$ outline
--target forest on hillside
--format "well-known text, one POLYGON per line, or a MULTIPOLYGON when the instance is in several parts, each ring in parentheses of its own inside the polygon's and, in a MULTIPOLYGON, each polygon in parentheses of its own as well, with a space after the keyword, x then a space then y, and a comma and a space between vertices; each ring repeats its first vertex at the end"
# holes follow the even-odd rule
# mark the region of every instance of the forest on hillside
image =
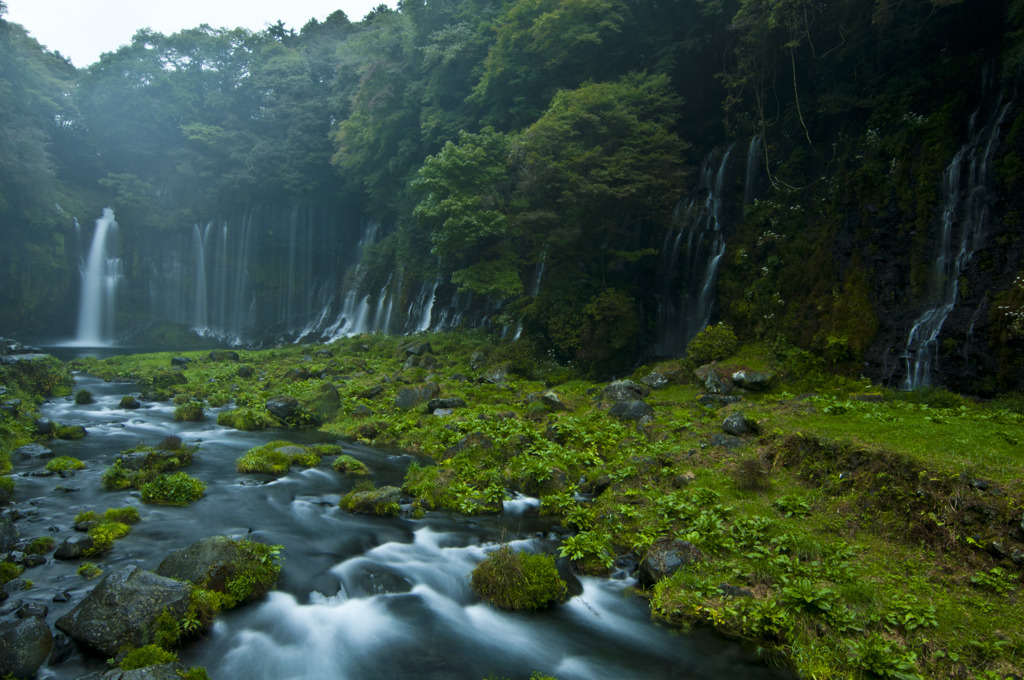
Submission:
POLYGON ((120 289, 115 325, 121 333, 158 320, 176 321, 239 342, 325 337, 348 330, 402 331, 479 324, 516 339, 525 352, 548 355, 593 376, 621 372, 645 357, 676 355, 707 322, 725 321, 744 339, 789 344, 819 353, 834 369, 912 387, 933 382, 982 394, 1024 386, 1024 301, 1019 184, 1024 174, 1024 112, 1016 97, 1024 51, 1022 0, 404 0, 354 21, 340 11, 296 29, 279 24, 260 32, 203 25, 168 36, 141 28, 129 43, 82 70, 43 48, 20 25, 0 19, 0 314, 7 334, 33 336, 74 328, 89 224, 109 205, 117 216, 120 289))

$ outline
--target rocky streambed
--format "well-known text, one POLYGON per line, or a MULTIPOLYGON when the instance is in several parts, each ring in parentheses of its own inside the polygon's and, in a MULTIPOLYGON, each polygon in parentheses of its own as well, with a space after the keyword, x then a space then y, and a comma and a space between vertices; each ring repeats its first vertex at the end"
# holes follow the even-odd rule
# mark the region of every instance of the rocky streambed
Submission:
MULTIPOLYGON (((506 501, 504 511, 496 517, 470 518, 434 511, 419 519, 370 517, 344 513, 338 500, 356 484, 356 479, 323 466, 291 472, 281 478, 236 472, 234 461, 252 447, 283 437, 302 444, 322 440, 323 435, 276 431, 244 432, 217 426, 213 417, 197 423, 175 422, 170 402, 142 402, 141 408, 122 408, 122 396, 138 392, 133 385, 78 376, 76 388, 92 391, 95 402, 81 406, 68 397, 44 404, 40 415, 65 425, 82 425, 89 434, 76 441, 55 441, 48 447, 54 456, 72 456, 85 462, 85 468, 72 474, 46 474, 47 451, 13 457, 16 492, 6 513, 8 542, 15 551, 36 537, 53 536, 57 545, 75 537, 74 517, 84 512, 134 506, 142 518, 107 554, 96 558, 57 559, 52 552, 31 561, 20 579, 8 583, 2 608, 3 644, 24 652, 29 639, 53 637, 38 678, 78 678, 107 671, 106 655, 68 638, 54 623, 79 608, 92 590, 130 573, 154 570, 172 553, 211 536, 246 538, 282 547, 283 565, 277 588, 265 598, 220 615, 204 637, 187 642, 178 652, 183 665, 205 667, 213 678, 525 678, 536 672, 561 678, 788 678, 787 672, 763 666, 737 645, 704 633, 682 636, 651 623, 646 603, 629 594, 631 574, 611 579, 569 577, 574 598, 540 614, 509 614, 476 601, 468 584, 471 568, 501 541, 523 550, 550 550, 555 539, 530 498, 506 501), (205 497, 185 508, 142 504, 139 491, 106 491, 100 476, 122 451, 140 443, 155 444, 170 434, 199 447, 188 473, 207 484, 205 497), (91 580, 77 573, 87 559, 104 573, 91 580)), ((376 484, 398 483, 412 456, 344 442, 344 452, 367 464, 376 484)), ((158 677, 134 670, 135 678, 158 677)))

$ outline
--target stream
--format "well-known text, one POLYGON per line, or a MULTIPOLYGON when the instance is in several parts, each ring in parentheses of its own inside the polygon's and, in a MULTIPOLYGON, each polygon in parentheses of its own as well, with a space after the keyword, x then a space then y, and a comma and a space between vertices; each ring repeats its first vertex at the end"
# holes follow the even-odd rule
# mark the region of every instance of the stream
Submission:
MULTIPOLYGON (((152 570, 171 552, 210 535, 244 536, 283 546, 283 567, 277 589, 263 600, 221 615, 206 638, 187 643, 178 653, 183 664, 205 666, 214 680, 269 678, 277 680, 368 678, 424 678, 440 680, 525 679, 537 671, 565 680, 704 678, 756 679, 791 678, 789 671, 765 666, 741 646, 704 631, 682 635, 652 623, 646 602, 630 593, 632 578, 604 579, 582 577, 569 583, 576 597, 543 613, 509 614, 477 601, 468 585, 471 569, 500 540, 526 550, 552 549, 546 524, 529 498, 508 502, 501 517, 469 518, 436 511, 419 520, 354 516, 339 510, 338 501, 357 481, 328 467, 293 471, 281 479, 236 473, 235 460, 251 447, 279 438, 305 444, 325 440, 321 434, 278 431, 242 432, 216 425, 216 408, 200 423, 175 423, 171 402, 145 402, 139 411, 119 409, 121 396, 138 391, 131 383, 109 383, 79 374, 74 388, 91 390, 96 402, 81 407, 68 397, 43 404, 41 415, 66 425, 84 424, 89 434, 80 441, 51 441, 54 454, 79 457, 88 467, 71 477, 33 476, 46 462, 13 460, 16 482, 15 506, 25 515, 16 524, 22 538, 52 535, 58 543, 73 534, 73 517, 80 512, 135 505, 143 518, 107 555, 91 560, 107 573, 130 563, 152 570), (100 476, 121 451, 142 442, 153 446, 170 434, 200 445, 194 463, 185 471, 207 483, 206 497, 185 508, 141 504, 138 491, 105 491, 100 476)), ((81 601, 97 582, 76 575, 80 561, 61 562, 50 555, 47 564, 25 570, 34 585, 11 599, 48 605, 50 624, 81 601), (53 602, 54 595, 69 591, 69 603, 53 602)), ((104 660, 85 656, 60 634, 53 659, 39 671, 40 679, 72 679, 105 668, 104 660)), ((345 452, 368 464, 377 484, 399 484, 412 455, 342 442, 345 452)))

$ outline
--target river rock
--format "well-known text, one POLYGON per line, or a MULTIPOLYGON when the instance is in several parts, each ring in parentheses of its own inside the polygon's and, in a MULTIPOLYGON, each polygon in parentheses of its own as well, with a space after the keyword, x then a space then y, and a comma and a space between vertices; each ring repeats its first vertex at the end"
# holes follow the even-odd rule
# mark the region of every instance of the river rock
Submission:
POLYGON ((445 409, 450 410, 460 408, 467 408, 467 403, 461 398, 453 397, 451 398, 441 398, 431 399, 428 403, 427 410, 432 413, 439 409, 445 409))
POLYGON ((135 565, 129 565, 106 575, 86 597, 72 610, 57 620, 56 627, 81 645, 91 648, 106 656, 114 656, 126 645, 137 647, 149 643, 156 620, 165 609, 174 619, 180 619, 189 608, 192 589, 191 585, 144 570, 135 565))
POLYGON ((296 398, 286 395, 280 395, 268 399, 265 403, 266 410, 279 419, 285 421, 289 421, 295 418, 300 412, 301 407, 300 403, 296 398))
POLYGON ((695 546, 689 542, 669 537, 661 537, 653 542, 640 565, 638 576, 641 585, 648 586, 653 585, 662 579, 670 576, 680 569, 691 563, 703 560, 703 553, 695 546))
POLYGON ((237 570, 239 561, 243 559, 244 555, 241 548, 237 542, 225 536, 212 536, 203 539, 186 548, 175 551, 163 560, 155 571, 158 575, 192 583, 223 593, 227 582, 237 570))
POLYGON ((649 395, 649 390, 637 384, 631 380, 626 379, 612 382, 605 387, 602 392, 602 399, 606 401, 617 402, 627 402, 640 400, 649 395))
POLYGON ((756 422, 748 418, 741 412, 736 412, 725 418, 722 424, 723 431, 727 434, 737 436, 742 436, 750 434, 755 434, 759 432, 759 428, 756 422))
POLYGON ((665 387, 670 382, 664 374, 659 371, 653 371, 642 378, 640 382, 652 389, 659 389, 665 387))
POLYGON ((763 391, 769 389, 774 376, 769 372, 763 372, 742 370, 733 373, 731 377, 733 383, 742 388, 754 391, 763 391))
POLYGON ((434 350, 429 342, 425 342, 421 343, 417 343, 404 348, 407 355, 423 356, 425 354, 433 354, 434 350))
POLYGON ((39 444, 29 444, 20 447, 13 452, 15 459, 25 460, 32 459, 40 460, 53 458, 55 454, 52 450, 39 444))
POLYGON ((67 538, 57 547, 53 555, 55 559, 62 560, 67 560, 78 559, 84 556, 87 550, 91 549, 94 545, 93 538, 88 534, 78 534, 67 538))
POLYGON ((404 410, 408 410, 425 401, 427 401, 437 396, 440 390, 439 386, 435 383, 428 383, 422 386, 402 388, 398 392, 393 403, 395 407, 404 410))
POLYGON ((141 408, 141 404, 134 395, 126 395, 120 402, 120 407, 127 410, 136 410, 141 408))
POLYGON ((351 492, 342 499, 341 504, 344 509, 354 514, 381 515, 397 514, 389 511, 399 505, 401 498, 401 490, 393 486, 383 486, 372 490, 351 492))
POLYGON ((560 395, 556 392, 552 390, 548 390, 540 396, 540 401, 549 411, 567 411, 571 410, 560 395))
POLYGON ((0 551, 5 553, 13 549, 16 545, 19 538, 19 534, 14 524, 15 515, 13 511, 5 511, 0 516, 0 551))
POLYGON ((31 602, 21 604, 16 613, 17 618, 22 619, 34 617, 45 620, 49 610, 46 604, 31 602))
POLYGON ((630 401, 621 401, 614 404, 608 411, 609 415, 624 420, 638 421, 645 416, 654 416, 654 411, 652 407, 642 400, 634 400, 630 401))
POLYGON ((150 666, 126 671, 116 668, 103 672, 97 672, 83 677, 79 680, 180 680, 189 668, 179 663, 170 663, 150 666))
POLYGON ((53 421, 47 418, 39 418, 34 421, 34 426, 37 433, 38 434, 46 436, 51 436, 54 431, 54 425, 53 421))
POLYGON ((53 644, 53 635, 51 629, 41 618, 27 617, 17 621, 0 623, 0 668, 6 673, 10 673, 16 678, 35 678, 37 671, 50 655, 53 644))

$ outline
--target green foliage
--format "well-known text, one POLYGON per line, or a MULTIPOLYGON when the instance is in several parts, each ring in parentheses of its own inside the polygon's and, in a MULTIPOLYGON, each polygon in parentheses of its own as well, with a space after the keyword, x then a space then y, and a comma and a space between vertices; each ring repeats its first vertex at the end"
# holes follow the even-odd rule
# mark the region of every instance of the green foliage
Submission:
POLYGON ((174 411, 174 419, 179 422, 188 421, 194 422, 201 421, 205 418, 205 410, 203 404, 198 401, 193 400, 177 406, 174 411))
POLYGON ((91 562, 83 562, 76 570, 76 574, 81 577, 88 580, 96 578, 102 574, 103 570, 91 562))
POLYGON ((739 345, 738 340, 731 327, 721 322, 714 325, 709 325, 699 332, 689 343, 686 350, 687 358, 694 364, 699 366, 708 363, 725 359, 735 353, 739 345))
POLYGON ((848 649, 848 656, 852 666, 882 678, 892 678, 896 680, 921 680, 921 676, 916 673, 916 655, 912 652, 905 651, 886 640, 877 633, 871 633, 866 638, 859 640, 846 640, 846 645, 848 649))
POLYGON ((342 473, 361 476, 370 474, 369 468, 365 464, 349 455, 339 455, 332 463, 332 469, 342 473))
POLYGON ((260 473, 281 476, 287 473, 292 465, 298 465, 308 467, 314 467, 320 463, 320 456, 315 449, 297 445, 281 440, 276 440, 251 449, 236 461, 236 469, 242 473, 260 473))
POLYGON ((75 395, 75 403, 79 405, 86 405, 94 403, 94 398, 92 393, 85 389, 83 389, 78 391, 75 395))
MULTIPOLYGON (((153 665, 173 663, 177 661, 177 655, 155 644, 151 644, 141 647, 132 649, 123 656, 118 664, 119 668, 124 671, 128 671, 153 665)), ((113 664, 113 658, 107 662, 113 664)))
POLYGON ((131 531, 131 527, 127 524, 117 521, 104 520, 95 524, 89 528, 88 532, 93 541, 92 547, 87 550, 85 554, 91 556, 104 554, 112 549, 114 541, 127 535, 131 531))
POLYGON ((282 566, 282 545, 269 545, 249 540, 243 540, 238 543, 243 553, 243 558, 226 584, 226 591, 230 596, 229 607, 261 598, 275 586, 282 566))
POLYGON ((141 487, 141 498, 143 502, 155 504, 184 506, 203 497, 206 487, 205 483, 182 472, 170 474, 161 474, 141 487))
POLYGON ((273 425, 273 420, 264 408, 248 407, 243 407, 219 413, 216 424, 244 431, 258 431, 273 425))
POLYGON ((13 562, 6 560, 0 561, 0 584, 5 584, 19 577, 23 571, 23 567, 13 562))
POLYGON ((999 595, 1006 595, 1017 590, 1013 584, 1018 578, 1018 574, 1010 574, 1000 567, 994 567, 987 572, 983 571, 978 571, 973 574, 971 578, 971 583, 981 589, 990 591, 999 595))
POLYGON ((48 536, 41 537, 38 537, 29 542, 27 546, 25 547, 24 552, 28 554, 44 554, 53 550, 55 543, 55 538, 48 536))
POLYGON ((59 473, 60 472, 80 470, 85 468, 85 464, 81 461, 73 457, 65 456, 59 456, 47 461, 46 470, 59 473))
MULTIPOLYGON (((112 522, 117 522, 130 525, 138 523, 141 519, 138 509, 133 506, 128 506, 121 508, 111 508, 106 510, 103 515, 103 521, 112 522)), ((80 520, 76 516, 76 522, 80 520)))
POLYGON ((542 609, 566 600, 568 596, 566 585, 559 575, 553 559, 550 555, 515 552, 509 546, 502 546, 488 555, 472 572, 471 581, 474 592, 480 597, 501 609, 523 611, 542 609))

